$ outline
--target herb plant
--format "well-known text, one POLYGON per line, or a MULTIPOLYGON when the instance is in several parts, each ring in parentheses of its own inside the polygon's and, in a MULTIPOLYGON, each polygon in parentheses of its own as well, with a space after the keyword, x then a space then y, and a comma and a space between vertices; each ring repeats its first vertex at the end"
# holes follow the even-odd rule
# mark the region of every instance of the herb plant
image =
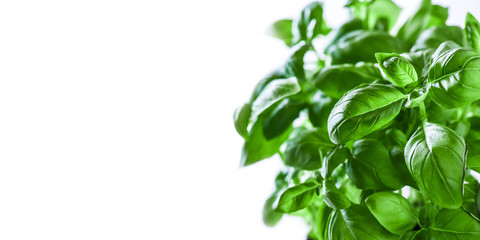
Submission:
POLYGON ((330 29, 323 18, 322 3, 314 2, 304 8, 296 20, 282 19, 273 24, 270 33, 284 42, 293 51, 285 64, 260 81, 256 86, 249 101, 235 111, 234 118, 236 130, 245 140, 240 165, 247 166, 278 154, 286 167, 275 178, 275 189, 264 205, 263 218, 266 225, 273 226, 286 214, 303 217, 311 229, 307 239, 354 239, 358 240, 383 239, 480 239, 480 184, 474 176, 480 169, 480 24, 471 14, 467 14, 464 28, 446 25, 448 14, 447 8, 432 4, 430 0, 423 0, 417 11, 405 23, 396 23, 400 9, 392 0, 349 0, 346 6, 352 18, 337 29, 330 29))

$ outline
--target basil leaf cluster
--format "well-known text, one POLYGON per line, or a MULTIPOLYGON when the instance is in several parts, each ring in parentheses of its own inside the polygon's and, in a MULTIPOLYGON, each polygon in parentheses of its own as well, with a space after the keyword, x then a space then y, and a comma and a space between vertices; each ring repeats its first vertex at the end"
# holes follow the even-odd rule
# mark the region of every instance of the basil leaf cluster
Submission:
POLYGON ((480 24, 472 14, 466 13, 465 26, 447 26, 448 9, 423 0, 415 13, 404 22, 397 22, 401 9, 391 0, 349 0, 345 6, 350 14, 350 19, 336 29, 331 29, 323 15, 323 4, 317 1, 306 6, 295 19, 278 19, 269 29, 269 34, 285 43, 292 52, 284 64, 263 79, 254 87, 251 98, 234 111, 234 127, 245 142, 242 149, 241 166, 248 166, 266 159, 282 161, 284 168, 277 174, 274 190, 266 200, 263 211, 263 220, 267 226, 275 226, 286 214, 303 218, 310 228, 307 238, 321 240, 351 239, 355 240, 382 239, 420 240, 427 239, 480 239, 480 184, 477 178, 480 173, 480 24))

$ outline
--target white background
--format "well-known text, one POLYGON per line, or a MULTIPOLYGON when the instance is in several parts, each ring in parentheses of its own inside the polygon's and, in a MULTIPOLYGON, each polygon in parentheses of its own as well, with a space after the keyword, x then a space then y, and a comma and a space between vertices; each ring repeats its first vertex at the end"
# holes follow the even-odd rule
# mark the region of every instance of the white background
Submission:
MULTIPOLYGON (((262 203, 273 189, 273 179, 280 166, 279 159, 272 159, 241 170, 238 166, 242 141, 233 128, 232 115, 234 108, 247 100, 254 85, 259 79, 285 61, 288 51, 282 43, 263 34, 268 25, 279 18, 295 17, 309 1, 302 0, 188 1, 105 0, 59 1, 16 1, 0 1, 0 239, 291 239, 304 239, 307 229, 299 218, 284 218, 276 228, 264 228, 261 218, 262 203)), ((472 0, 440 1, 450 5, 451 22, 463 26, 466 8, 480 19, 479 2, 472 0)), ((346 19, 346 12, 339 12, 344 1, 327 0, 325 15, 329 25, 334 27, 346 19)), ((418 0, 400 4, 410 10, 418 0)))

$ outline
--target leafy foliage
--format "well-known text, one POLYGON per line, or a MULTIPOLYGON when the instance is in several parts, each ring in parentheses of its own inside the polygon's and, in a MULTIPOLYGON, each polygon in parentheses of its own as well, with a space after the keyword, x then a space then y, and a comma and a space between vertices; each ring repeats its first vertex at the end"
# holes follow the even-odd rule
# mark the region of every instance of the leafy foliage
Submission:
POLYGON ((284 42, 293 52, 283 65, 260 81, 254 88, 251 98, 234 112, 235 129, 245 141, 240 165, 247 166, 276 155, 283 161, 285 168, 279 172, 275 181, 275 189, 265 203, 262 217, 266 225, 274 227, 286 214, 303 217, 311 229, 307 239, 329 240, 346 239, 480 239, 480 182, 474 177, 480 169, 480 25, 473 15, 467 14, 464 27, 446 25, 448 10, 427 0, 423 0, 415 13, 403 23, 396 23, 401 9, 391 0, 349 0, 347 4, 351 19, 336 29, 330 30, 323 16, 323 4, 314 2, 305 7, 296 19, 281 19, 271 26, 268 33, 284 42), (316 59, 304 58, 310 52, 316 59))

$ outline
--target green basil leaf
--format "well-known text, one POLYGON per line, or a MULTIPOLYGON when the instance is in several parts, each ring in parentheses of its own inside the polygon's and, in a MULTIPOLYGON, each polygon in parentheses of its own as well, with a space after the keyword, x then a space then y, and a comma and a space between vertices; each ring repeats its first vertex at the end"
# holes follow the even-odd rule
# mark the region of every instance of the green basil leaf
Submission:
POLYGON ((371 84, 369 85, 362 85, 348 92, 337 102, 330 115, 328 121, 328 130, 330 138, 335 144, 340 144, 361 138, 383 127, 393 120, 397 116, 401 109, 404 101, 407 96, 392 86, 379 84, 371 84))
POLYGON ((276 21, 271 25, 267 31, 267 33, 271 36, 279 39, 283 41, 287 46, 291 46, 293 41, 292 24, 293 21, 290 19, 282 19, 276 21))
POLYGON ((381 225, 391 232, 395 234, 403 234, 413 229, 418 221, 418 213, 413 207, 408 200, 404 198, 400 195, 389 192, 380 192, 370 195, 365 201, 367 206, 370 211, 375 217, 381 225))
POLYGON ((306 182, 287 189, 281 195, 276 206, 275 211, 282 213, 289 213, 297 211, 303 209, 308 206, 318 197, 317 192, 320 185, 318 182, 311 180, 312 181, 307 180, 306 182))
POLYGON ((375 139, 362 139, 354 142, 352 149, 353 158, 348 159, 346 168, 348 175, 354 184, 358 187, 365 190, 400 189, 403 185, 395 169, 394 169, 387 150, 382 143, 375 139))
POLYGON ((349 240, 376 240, 381 239, 383 240, 398 239, 398 236, 387 231, 375 218, 364 205, 353 205, 347 209, 337 210, 332 212, 329 219, 327 233, 326 235, 327 239, 338 240, 336 239, 349 240))
POLYGON ((456 43, 461 46, 466 46, 467 42, 466 36, 464 32, 460 27, 456 26, 439 26, 433 27, 428 29, 421 34, 415 43, 412 49, 414 51, 421 50, 429 48, 436 48, 440 46, 443 42, 448 41, 452 41, 456 43))
POLYGON ((409 171, 405 162, 404 151, 404 145, 400 146, 396 145, 398 146, 394 146, 389 149, 389 154, 392 164, 394 168, 397 172, 399 177, 401 180, 402 184, 411 186, 418 189, 418 187, 415 181, 409 171))
POLYGON ((466 167, 470 169, 480 173, 480 155, 477 155, 473 156, 469 156, 467 159, 467 165, 466 167))
POLYGON ((322 177, 326 179, 330 177, 335 169, 342 163, 346 161, 350 156, 350 153, 347 147, 343 145, 337 145, 333 150, 328 153, 323 162, 322 170, 321 171, 322 177))
POLYGON ((402 26, 397 33, 397 37, 406 41, 409 46, 412 46, 424 30, 430 27, 435 26, 440 26, 444 25, 448 17, 448 10, 440 6, 431 4, 431 0, 422 0, 422 1, 418 9, 413 16, 410 17, 402 26))
POLYGON ((384 20, 386 24, 383 28, 378 30, 380 30, 388 32, 392 29, 396 22, 401 10, 393 1, 389 0, 376 0, 371 2, 368 6, 367 11, 367 22, 370 29, 374 29, 375 25, 376 27, 380 21, 384 20))
POLYGON ((279 152, 279 149, 282 144, 288 137, 291 131, 290 130, 286 131, 281 135, 273 139, 269 140, 266 139, 263 133, 263 127, 265 119, 271 114, 273 108, 268 108, 264 113, 260 115, 254 123, 249 133, 249 137, 245 142, 242 149, 241 163, 241 167, 250 165, 262 160, 272 157, 275 154, 279 152))
POLYGON ((388 144, 391 145, 396 145, 404 147, 406 144, 408 140, 404 133, 398 129, 392 128, 393 129, 389 129, 385 132, 385 136, 388 144))
POLYGON ((247 128, 248 126, 251 113, 251 105, 250 103, 246 103, 242 106, 237 108, 234 113, 234 123, 237 133, 245 139, 248 139, 248 132, 247 128))
POLYGON ((425 77, 428 73, 429 68, 432 61, 432 56, 435 51, 435 49, 424 49, 424 50, 413 52, 406 53, 402 53, 401 56, 405 57, 414 67, 420 78, 421 78, 425 77))
POLYGON ((465 23, 465 30, 468 42, 471 47, 475 50, 480 51, 480 24, 476 18, 471 14, 467 12, 465 23))
POLYGON ((256 85, 254 89, 251 97, 249 103, 250 101, 250 104, 254 102, 263 91, 263 90, 268 84, 274 80, 279 79, 283 79, 287 78, 284 73, 283 70, 275 70, 259 81, 256 85))
POLYGON ((407 101, 404 107, 409 108, 418 107, 422 104, 424 104, 424 102, 428 94, 425 89, 421 88, 422 89, 416 89, 409 93, 407 101))
POLYGON ((332 56, 332 64, 351 63, 355 63, 360 61, 371 62, 376 62, 375 55, 376 52, 403 52, 407 50, 406 45, 399 39, 392 37, 388 33, 381 31, 372 31, 359 30, 350 32, 339 39, 337 43, 330 48, 328 53, 332 56))
POLYGON ((300 83, 306 81, 304 65, 304 59, 306 52, 310 49, 310 45, 301 43, 301 44, 296 45, 293 49, 293 54, 290 56, 285 65, 285 72, 286 76, 291 77, 296 77, 300 83))
POLYGON ((332 37, 329 43, 325 48, 325 53, 326 53, 330 52, 331 48, 338 43, 339 40, 346 34, 353 31, 362 29, 362 20, 358 19, 359 18, 355 18, 348 21, 342 25, 337 29, 334 30, 328 35, 332 37))
POLYGON ((296 43, 302 41, 310 42, 313 39, 319 35, 325 35, 329 33, 330 29, 327 27, 323 18, 323 8, 320 2, 315 1, 306 6, 302 11, 300 17, 293 22, 293 35, 294 37, 293 42, 296 43))
POLYGON ((266 201, 263 208, 263 221, 266 226, 274 227, 281 219, 283 217, 283 213, 280 213, 276 211, 275 212, 273 207, 279 196, 278 192, 274 192, 266 201))
POLYGON ((453 123, 450 127, 457 132, 457 134, 461 136, 461 137, 465 137, 467 136, 469 131, 470 131, 470 122, 462 119, 462 120, 457 121, 453 123))
POLYGON ((410 138, 405 148, 405 159, 408 168, 420 189, 432 202, 442 207, 449 208, 459 208, 462 204, 462 197, 463 177, 465 168, 466 146, 464 139, 452 130, 444 126, 427 122, 414 133, 410 138))
POLYGON ((324 132, 318 129, 301 129, 291 134, 294 136, 287 140, 284 156, 284 161, 285 165, 294 167, 298 169, 308 170, 312 170, 319 169, 322 165, 322 159, 324 154, 334 147, 324 132))
POLYGON ((471 214, 478 218, 480 216, 480 212, 477 208, 477 189, 479 189, 479 184, 478 180, 473 177, 469 172, 466 172, 465 180, 464 182, 463 201, 462 208, 467 211, 471 214))
POLYGON ((286 97, 296 94, 300 91, 300 86, 295 78, 289 78, 287 79, 278 79, 274 80, 267 84, 260 94, 255 100, 252 104, 252 112, 250 118, 252 122, 256 121, 257 117, 267 109, 273 105, 286 97))
POLYGON ((328 117, 336 102, 336 101, 326 95, 322 91, 317 91, 313 96, 310 102, 308 112, 309 119, 312 124, 316 127, 327 130, 328 117))
POLYGON ((382 22, 382 28, 378 30, 380 30, 388 32, 394 25, 400 13, 400 9, 393 1, 389 0, 372 0, 368 1, 350 0, 346 5, 346 7, 350 8, 352 15, 356 18, 363 19, 365 23, 365 28, 371 29, 375 29, 379 24, 379 22, 382 22))
POLYGON ((395 85, 400 87, 404 87, 412 83, 417 82, 418 78, 416 71, 412 64, 406 59, 398 54, 392 53, 376 53, 375 55, 380 67, 387 77, 389 81, 395 85))
POLYGON ((445 42, 444 42, 436 49, 435 50, 431 57, 432 59, 432 61, 438 58, 446 52, 455 49, 462 48, 460 45, 452 41, 447 41, 445 42))
POLYGON ((480 54, 472 50, 460 49, 453 49, 445 52, 436 58, 432 64, 428 75, 429 91, 429 97, 439 105, 445 108, 453 108, 466 105, 472 102, 480 99, 480 54))
POLYGON ((327 205, 331 208, 336 209, 345 209, 350 207, 351 206, 351 202, 341 191, 337 189, 334 183, 330 180, 324 180, 323 182, 322 195, 323 199, 327 205))
POLYGON ((362 197, 363 191, 355 186, 353 182, 348 177, 344 177, 346 178, 342 179, 341 184, 342 184, 339 189, 342 193, 346 195, 351 202, 355 204, 361 204, 364 200, 362 197))
POLYGON ((440 207, 436 206, 429 202, 426 202, 424 206, 421 209, 419 215, 419 222, 421 227, 423 228, 427 228, 431 226, 431 225, 435 220, 436 215, 440 209, 440 207))
MULTIPOLYGON (((312 212, 314 212, 311 226, 312 228, 311 232, 309 233, 309 237, 313 239, 323 240, 327 240, 324 238, 327 227, 328 219, 332 211, 332 209, 327 206, 323 201, 318 201, 322 204, 319 204, 313 207, 312 212)), ((312 208, 313 203, 310 207, 312 208)))
MULTIPOLYGON (((480 223, 469 215, 469 214, 461 209, 444 209, 436 210, 429 206, 430 210, 424 212, 430 216, 424 218, 428 220, 424 224, 422 230, 416 233, 415 240, 431 239, 446 240, 454 239, 465 240, 480 239, 480 223)), ((420 214, 422 218, 422 210, 420 214)))
POLYGON ((370 83, 383 77, 377 67, 372 63, 360 63, 355 65, 351 64, 333 65, 324 68, 313 77, 313 79, 315 86, 327 95, 334 98, 340 98, 347 92, 363 83, 370 83))
POLYGON ((438 123, 444 125, 453 121, 454 121, 458 120, 461 116, 461 112, 458 108, 448 109, 442 107, 437 104, 433 101, 431 101, 429 107, 425 110, 427 110, 427 115, 430 122, 438 123))
POLYGON ((291 126, 293 121, 299 116, 300 111, 306 107, 306 103, 289 99, 283 99, 279 104, 279 105, 275 107, 272 114, 264 121, 263 130, 264 135, 267 140, 275 138, 283 133, 291 126))

